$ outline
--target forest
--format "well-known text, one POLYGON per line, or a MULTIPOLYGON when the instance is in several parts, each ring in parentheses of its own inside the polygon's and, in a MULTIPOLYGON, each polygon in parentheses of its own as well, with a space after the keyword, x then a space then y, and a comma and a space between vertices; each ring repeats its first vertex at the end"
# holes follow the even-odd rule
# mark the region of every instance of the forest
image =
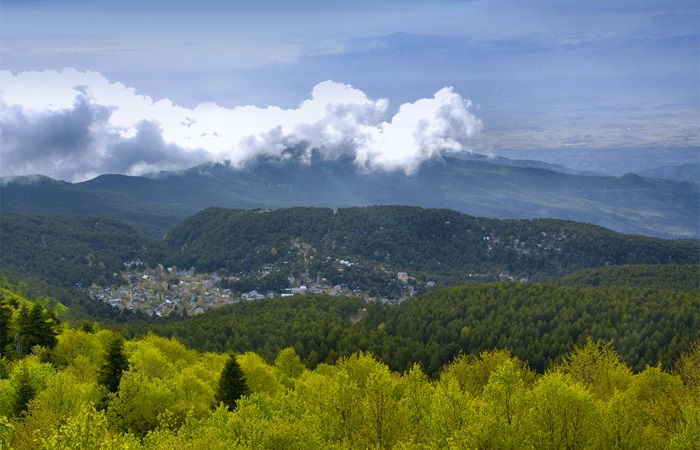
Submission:
POLYGON ((270 362, 282 348, 293 347, 304 363, 311 368, 322 362, 330 363, 359 351, 372 352, 394 371, 403 372, 417 362, 427 374, 432 376, 459 354, 474 354, 495 348, 506 348, 539 372, 543 372, 586 337, 611 341, 623 361, 636 371, 659 363, 668 368, 700 335, 700 298, 696 292, 686 292, 648 287, 606 287, 560 286, 536 283, 482 283, 442 289, 407 300, 397 305, 364 301, 357 298, 318 295, 245 302, 215 309, 203 315, 183 318, 173 317, 166 320, 134 320, 114 326, 125 336, 135 338, 151 332, 166 337, 174 337, 188 346, 203 351, 254 351, 270 362))
POLYGON ((558 220, 501 220, 477 218, 446 210, 387 206, 343 209, 291 208, 278 211, 209 209, 184 220, 159 241, 142 235, 120 221, 94 216, 3 214, 0 224, 0 446, 15 449, 419 448, 695 449, 700 434, 700 242, 625 235, 590 225, 558 220), (397 283, 396 272, 406 271, 417 288, 434 279, 437 287, 420 290, 402 301, 368 301, 368 297, 316 294, 242 301, 188 317, 186 311, 160 318, 94 301, 81 288, 88 285, 109 286, 123 281, 122 269, 133 260, 150 267, 176 266, 220 273, 222 287, 243 289, 283 287, 290 277, 316 277, 372 293, 397 283))
POLYGON ((256 269, 263 264, 292 259, 299 253, 299 243, 305 243, 313 248, 314 261, 322 261, 327 256, 350 258, 368 262, 377 262, 405 270, 439 276, 463 276, 465 272, 481 273, 507 271, 523 276, 542 275, 560 275, 581 269, 609 265, 633 264, 698 263, 700 244, 693 240, 669 240, 616 233, 598 226, 552 219, 514 220, 479 218, 449 210, 402 206, 376 206, 333 210, 324 208, 294 208, 250 211, 210 208, 186 219, 171 230, 163 240, 174 250, 180 250, 176 262, 182 267, 192 266, 201 271, 227 270, 234 272, 256 269))
POLYGON ((282 348, 270 362, 255 352, 204 352, 188 348, 178 340, 149 333, 138 339, 125 339, 117 332, 86 323, 77 328, 58 323, 51 312, 16 293, 3 292, 0 320, 22 342, 29 327, 48 339, 34 342, 32 348, 4 345, 0 364, 0 441, 4 449, 239 449, 396 448, 440 449, 445 448, 694 449, 700 440, 700 341, 696 340, 671 366, 649 365, 636 372, 621 360, 610 341, 585 338, 541 374, 506 348, 493 348, 473 354, 459 353, 430 377, 417 363, 401 371, 393 371, 372 352, 358 351, 312 368, 303 363, 294 347, 282 348))
POLYGON ((473 217, 450 210, 400 206, 377 206, 334 210, 327 208, 288 208, 276 210, 236 210, 210 208, 183 220, 160 240, 147 237, 120 221, 97 216, 5 213, 0 218, 0 268, 65 288, 95 284, 105 287, 121 284, 125 263, 138 259, 152 267, 160 265, 233 276, 238 280, 223 286, 242 292, 254 289, 279 291, 288 287, 287 277, 325 278, 329 284, 367 291, 373 295, 397 298, 400 287, 391 281, 392 274, 408 271, 415 279, 417 292, 425 292, 424 285, 431 280, 444 287, 474 281, 497 281, 503 276, 543 281, 579 270, 606 266, 652 264, 698 264, 700 260, 700 240, 672 240, 617 233, 598 226, 554 219, 504 220, 473 217), (338 260, 349 260, 354 264, 346 270, 338 270, 338 260))

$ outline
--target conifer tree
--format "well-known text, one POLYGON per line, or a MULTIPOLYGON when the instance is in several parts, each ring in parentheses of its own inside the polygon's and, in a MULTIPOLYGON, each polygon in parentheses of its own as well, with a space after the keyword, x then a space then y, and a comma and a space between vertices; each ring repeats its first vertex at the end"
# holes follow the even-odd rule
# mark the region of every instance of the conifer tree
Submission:
POLYGON ((31 353, 32 348, 36 346, 41 346, 51 350, 58 342, 56 328, 58 324, 58 320, 52 312, 46 311, 40 304, 34 304, 30 309, 25 306, 21 308, 18 321, 19 329, 19 338, 21 342, 21 353, 26 354, 31 353))
POLYGON ((129 363, 124 351, 124 346, 122 336, 118 336, 111 341, 108 347, 106 357, 106 361, 100 370, 98 376, 98 382, 107 388, 109 392, 113 393, 118 391, 123 372, 129 369, 129 363))
POLYGON ((18 377, 18 385, 16 389, 16 395, 13 407, 14 416, 19 417, 25 414, 28 408, 28 404, 36 396, 36 391, 31 382, 31 377, 25 365, 21 370, 18 377))
POLYGON ((0 357, 5 356, 5 347, 11 343, 10 328, 12 317, 12 311, 5 303, 4 299, 0 299, 0 357))
POLYGON ((243 396, 249 394, 249 389, 245 377, 241 368, 236 359, 236 355, 232 353, 226 363, 221 375, 216 395, 217 404, 222 403, 231 411, 235 408, 238 400, 243 396))

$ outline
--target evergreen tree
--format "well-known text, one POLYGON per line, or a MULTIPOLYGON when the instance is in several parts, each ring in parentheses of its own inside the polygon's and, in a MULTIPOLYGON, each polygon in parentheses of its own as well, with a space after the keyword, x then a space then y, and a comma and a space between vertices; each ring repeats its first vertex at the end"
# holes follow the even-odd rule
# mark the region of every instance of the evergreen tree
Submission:
POLYGON ((231 411, 235 409, 238 400, 243 396, 249 394, 249 389, 245 377, 241 368, 236 359, 236 355, 232 353, 229 358, 222 372, 216 394, 216 399, 217 403, 223 403, 231 411))
POLYGON ((25 414, 27 410, 29 402, 35 397, 36 391, 31 382, 31 377, 25 365, 21 370, 18 377, 18 385, 16 389, 16 395, 13 410, 15 416, 19 417, 25 414))
POLYGON ((5 347, 11 343, 10 328, 12 317, 12 311, 5 303, 4 298, 0 302, 0 357, 5 356, 5 347))
POLYGON ((122 336, 118 336, 111 341, 108 347, 106 357, 106 362, 101 368, 98 375, 98 382, 107 388, 109 392, 116 393, 119 387, 123 372, 129 369, 129 363, 124 351, 124 346, 122 336))
POLYGON ((41 346, 51 350, 57 343, 57 330, 58 320, 52 312, 46 311, 40 304, 34 304, 30 310, 24 306, 21 308, 18 322, 19 328, 19 338, 21 342, 21 353, 27 354, 31 353, 32 348, 36 346, 41 346))
POLYGON ((35 336, 37 344, 48 349, 52 349, 56 346, 58 341, 57 336, 57 327, 59 322, 55 314, 52 310, 45 309, 38 304, 35 304, 31 312, 32 323, 35 328, 35 336))

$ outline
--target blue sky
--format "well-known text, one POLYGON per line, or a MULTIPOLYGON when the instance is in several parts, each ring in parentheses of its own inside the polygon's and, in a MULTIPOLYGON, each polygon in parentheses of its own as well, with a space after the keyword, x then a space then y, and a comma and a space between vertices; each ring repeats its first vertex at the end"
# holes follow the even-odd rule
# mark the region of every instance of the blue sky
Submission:
POLYGON ((283 158, 285 146, 305 143, 331 157, 350 152, 361 166, 413 171, 425 158, 462 151, 492 153, 546 149, 635 148, 650 154, 657 149, 700 147, 700 7, 696 1, 514 1, 492 0, 452 1, 272 1, 240 2, 5 0, 0 4, 1 132, 1 176, 40 173, 74 181, 106 172, 137 174, 159 169, 175 169, 214 159, 229 159, 241 165, 260 153, 283 158))

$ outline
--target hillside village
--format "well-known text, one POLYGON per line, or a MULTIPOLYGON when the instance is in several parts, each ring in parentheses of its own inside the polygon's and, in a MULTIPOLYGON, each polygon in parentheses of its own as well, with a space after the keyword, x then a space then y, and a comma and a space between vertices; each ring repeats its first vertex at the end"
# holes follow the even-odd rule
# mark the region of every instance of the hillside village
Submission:
MULTIPOLYGON (((120 275, 121 283, 109 286, 94 285, 84 289, 93 299, 107 303, 117 308, 143 312, 153 316, 166 317, 172 314, 183 315, 197 315, 216 307, 239 302, 304 294, 320 294, 354 296, 370 301, 398 303, 434 288, 438 283, 403 271, 393 271, 376 261, 355 262, 332 256, 320 255, 315 247, 295 241, 289 252, 289 261, 283 260, 275 264, 265 264, 261 268, 245 273, 230 274, 197 272, 193 267, 187 270, 159 265, 153 269, 139 259, 125 262, 120 275), (384 285, 385 292, 379 292, 360 282, 347 283, 335 275, 351 272, 378 275, 384 285), (271 284, 263 282, 272 278, 281 279, 286 288, 274 289, 260 287, 271 284), (322 264, 311 268, 309 262, 321 260, 322 264), (323 266, 326 276, 315 271, 323 266)), ((545 253, 562 253, 559 243, 567 238, 563 231, 537 233, 525 239, 519 239, 513 236, 506 237, 493 233, 483 237, 481 250, 490 258, 493 252, 514 250, 520 257, 545 253)), ((528 282, 528 278, 506 272, 487 273, 463 273, 463 281, 515 281, 528 282)), ((391 259, 387 253, 385 260, 391 259)))
MULTIPOLYGON (((166 317, 172 314, 183 315, 199 315, 210 309, 229 304, 275 297, 286 297, 305 294, 325 294, 333 296, 353 296, 362 298, 368 301, 375 301, 399 303, 408 298, 416 295, 415 279, 405 272, 394 273, 385 271, 402 285, 401 297, 391 299, 381 296, 373 296, 364 290, 356 289, 352 290, 345 285, 332 285, 324 278, 313 278, 307 273, 297 277, 288 276, 289 287, 280 292, 269 291, 265 292, 252 291, 240 293, 220 287, 222 281, 239 281, 240 276, 222 276, 216 273, 197 273, 194 268, 186 270, 158 265, 154 270, 138 259, 124 263, 126 269, 121 275, 123 284, 103 287, 95 285, 82 289, 93 299, 107 303, 116 308, 142 312, 160 317, 166 317)), ((272 265, 267 265, 255 274, 261 278, 268 275, 276 268, 272 265)), ((338 260, 339 271, 346 267, 351 267, 354 263, 344 260, 338 260)), ((432 281, 427 281, 425 288, 433 288, 436 283, 432 281)))

